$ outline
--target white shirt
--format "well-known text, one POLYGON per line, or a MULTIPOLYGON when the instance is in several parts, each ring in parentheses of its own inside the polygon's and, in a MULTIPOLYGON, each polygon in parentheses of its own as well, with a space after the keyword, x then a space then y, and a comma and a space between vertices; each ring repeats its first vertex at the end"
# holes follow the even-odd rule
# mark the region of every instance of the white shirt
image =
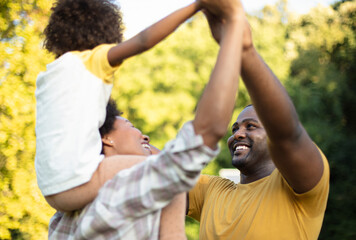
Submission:
POLYGON ((58 193, 88 182, 102 159, 101 150, 101 140, 99 129, 105 120, 107 103, 111 94, 113 74, 117 67, 111 67, 107 58, 107 52, 114 45, 101 45, 91 50, 80 52, 69 52, 47 65, 47 70, 39 74, 37 79, 36 100, 36 153, 35 164, 38 184, 44 196, 58 193))

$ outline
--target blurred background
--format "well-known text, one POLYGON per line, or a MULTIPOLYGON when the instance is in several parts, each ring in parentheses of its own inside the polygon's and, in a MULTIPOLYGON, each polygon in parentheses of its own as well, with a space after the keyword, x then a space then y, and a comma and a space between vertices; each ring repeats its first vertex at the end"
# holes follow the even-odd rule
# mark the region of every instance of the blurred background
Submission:
MULTIPOLYGON (((324 222, 319 239, 356 239, 356 163, 355 159, 356 129, 356 1, 289 1, 285 0, 257 1, 244 1, 253 33, 254 43, 259 52, 286 87, 294 102, 302 122, 313 139, 324 152, 330 162, 331 174, 330 195, 324 222)), ((38 73, 45 70, 46 65, 55 58, 42 49, 43 37, 42 33, 49 17, 52 0, 0 0, 0 239, 47 239, 48 221, 55 211, 46 204, 37 186, 34 166, 35 144, 35 83, 38 73)), ((211 37, 208 26, 202 14, 198 13, 169 37, 150 51, 127 60, 119 70, 112 94, 124 116, 151 138, 151 142, 160 148, 175 135, 184 122, 193 118, 196 104, 208 79, 216 58, 218 47, 211 37)), ((191 1, 122 0, 121 5, 126 26, 125 37, 129 37, 166 15, 191 1)), ((221 143, 222 153, 205 169, 203 173, 218 175, 221 169, 231 167, 229 154, 226 145, 227 136, 221 143)), ((241 84, 233 121, 244 106, 250 103, 246 88, 241 84)), ((187 217, 186 230, 189 239, 199 239, 199 224, 187 217)))

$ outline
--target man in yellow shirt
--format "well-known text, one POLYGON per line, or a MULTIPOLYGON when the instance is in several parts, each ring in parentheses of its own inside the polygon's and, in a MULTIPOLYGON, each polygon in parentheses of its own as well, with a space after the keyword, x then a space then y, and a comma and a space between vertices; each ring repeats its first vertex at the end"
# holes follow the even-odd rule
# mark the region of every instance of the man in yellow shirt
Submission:
MULTIPOLYGON (((219 177, 202 175, 197 185, 189 192, 188 215, 200 221, 200 239, 249 239, 254 240, 265 239, 317 239, 320 231, 325 212, 329 189, 329 168, 327 160, 323 154, 310 138, 300 122, 293 104, 283 86, 258 54, 253 44, 249 25, 246 21, 244 33, 241 75, 251 98, 253 104, 246 107, 240 114, 232 127, 232 135, 228 140, 228 145, 232 158, 232 165, 241 171, 241 182, 237 184, 219 177)), ((224 22, 207 12, 207 16, 214 39, 219 42, 221 31, 218 30, 224 22)))

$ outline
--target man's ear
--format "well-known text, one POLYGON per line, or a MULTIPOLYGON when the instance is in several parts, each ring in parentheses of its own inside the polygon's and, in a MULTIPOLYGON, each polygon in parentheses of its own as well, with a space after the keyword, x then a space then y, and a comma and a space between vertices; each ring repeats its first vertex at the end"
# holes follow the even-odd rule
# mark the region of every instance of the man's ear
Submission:
POLYGON ((102 138, 103 145, 109 146, 112 147, 114 143, 109 137, 105 136, 102 138))

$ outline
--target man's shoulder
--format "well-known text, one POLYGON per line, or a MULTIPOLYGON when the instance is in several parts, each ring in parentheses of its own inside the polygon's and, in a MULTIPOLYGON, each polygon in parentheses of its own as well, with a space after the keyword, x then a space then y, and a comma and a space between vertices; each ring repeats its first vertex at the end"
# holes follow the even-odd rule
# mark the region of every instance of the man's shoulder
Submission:
POLYGON ((208 175, 202 174, 199 179, 199 180, 198 184, 203 185, 211 191, 220 191, 233 188, 236 188, 236 184, 232 181, 228 179, 220 177, 221 176, 208 175))

